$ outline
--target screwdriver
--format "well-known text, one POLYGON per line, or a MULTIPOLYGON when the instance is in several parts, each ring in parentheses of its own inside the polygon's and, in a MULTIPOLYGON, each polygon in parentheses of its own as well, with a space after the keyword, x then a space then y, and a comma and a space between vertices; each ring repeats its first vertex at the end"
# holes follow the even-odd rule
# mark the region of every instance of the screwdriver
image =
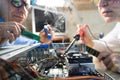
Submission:
POLYGON ((31 39, 33 39, 39 41, 40 41, 40 36, 37 35, 25 30, 23 30, 21 31, 21 35, 22 35, 31 39))

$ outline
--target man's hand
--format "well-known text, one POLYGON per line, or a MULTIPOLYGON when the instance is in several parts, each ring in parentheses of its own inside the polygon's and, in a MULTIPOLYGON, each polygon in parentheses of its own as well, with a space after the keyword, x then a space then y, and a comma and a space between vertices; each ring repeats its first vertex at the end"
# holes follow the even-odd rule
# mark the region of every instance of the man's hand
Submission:
POLYGON ((102 60, 106 67, 108 69, 114 72, 119 72, 120 74, 120 53, 115 53, 109 54, 111 53, 107 53, 103 52, 105 53, 100 53, 100 56, 99 54, 98 59, 102 60))
POLYGON ((80 40, 83 40, 81 41, 87 45, 87 46, 92 47, 94 46, 92 45, 94 45, 92 40, 93 40, 91 35, 89 31, 89 26, 86 24, 85 24, 81 26, 78 25, 77 28, 78 26, 77 33, 78 34, 80 35, 80 40))
POLYGON ((9 40, 10 43, 14 41, 17 37, 19 37, 21 33, 21 29, 25 29, 25 27, 23 25, 16 22, 0 22, 0 45, 4 43, 9 40))
MULTIPOLYGON (((51 39, 49 39, 48 36, 47 36, 45 31, 43 30, 45 29, 42 29, 39 34, 41 38, 40 37, 40 42, 48 44, 53 40, 51 39)), ((47 25, 48 28, 52 38, 53 37, 53 33, 54 35, 52 28, 52 26, 51 25, 47 25)))

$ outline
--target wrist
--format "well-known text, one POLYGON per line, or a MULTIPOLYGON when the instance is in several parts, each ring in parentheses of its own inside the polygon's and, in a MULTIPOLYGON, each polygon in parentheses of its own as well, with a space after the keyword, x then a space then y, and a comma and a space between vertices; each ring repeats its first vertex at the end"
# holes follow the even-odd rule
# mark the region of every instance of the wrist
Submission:
POLYGON ((92 43, 88 43, 87 46, 91 47, 92 49, 94 45, 94 42, 90 42, 92 43))
POLYGON ((43 43, 44 43, 44 41, 41 37, 40 42, 43 43))

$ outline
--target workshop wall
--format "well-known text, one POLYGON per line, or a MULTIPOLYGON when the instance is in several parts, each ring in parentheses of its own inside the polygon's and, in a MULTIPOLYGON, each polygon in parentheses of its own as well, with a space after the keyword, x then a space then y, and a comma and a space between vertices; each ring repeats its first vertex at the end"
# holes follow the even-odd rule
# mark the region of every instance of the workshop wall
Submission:
MULTIPOLYGON (((75 5, 74 7, 74 4, 69 5, 71 6, 65 6, 61 8, 58 8, 58 11, 60 11, 64 13, 65 13, 67 25, 66 23, 66 34, 62 37, 66 37, 66 36, 70 38, 70 40, 72 40, 74 35, 76 34, 77 26, 77 24, 81 25, 85 24, 89 24, 91 32, 92 32, 95 37, 98 37, 98 35, 101 31, 102 32, 106 35, 113 27, 115 24, 116 23, 106 23, 103 19, 98 12, 97 8, 83 9, 77 9, 75 5)), ((24 24, 26 27, 27 25, 28 30, 32 31, 32 27, 30 26, 32 26, 31 17, 31 13, 30 13, 28 18, 24 24)))

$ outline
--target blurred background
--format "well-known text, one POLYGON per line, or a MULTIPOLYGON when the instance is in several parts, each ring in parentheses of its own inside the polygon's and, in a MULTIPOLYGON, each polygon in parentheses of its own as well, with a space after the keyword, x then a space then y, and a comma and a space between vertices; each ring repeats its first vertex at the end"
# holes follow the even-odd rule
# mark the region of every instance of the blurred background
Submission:
MULTIPOLYGON (((102 18, 98 12, 97 8, 97 4, 98 0, 31 0, 31 3, 32 7, 36 7, 41 9, 41 8, 46 11, 47 11, 51 10, 50 11, 57 14, 62 13, 64 16, 65 22, 64 29, 65 27, 65 32, 62 33, 64 34, 59 33, 61 34, 56 33, 55 38, 58 37, 62 37, 63 39, 67 37, 68 39, 69 37, 70 41, 72 40, 74 35, 75 35, 77 28, 77 24, 81 25, 85 24, 89 24, 90 28, 91 31, 94 36, 98 38, 99 36, 99 34, 103 33, 105 35, 114 27, 112 26, 116 24, 114 23, 106 23, 102 18)), ((33 20, 32 15, 32 9, 26 22, 24 23, 28 28, 31 31, 33 31, 33 23, 32 18, 33 20)), ((38 18, 41 19, 43 18, 38 18)))

